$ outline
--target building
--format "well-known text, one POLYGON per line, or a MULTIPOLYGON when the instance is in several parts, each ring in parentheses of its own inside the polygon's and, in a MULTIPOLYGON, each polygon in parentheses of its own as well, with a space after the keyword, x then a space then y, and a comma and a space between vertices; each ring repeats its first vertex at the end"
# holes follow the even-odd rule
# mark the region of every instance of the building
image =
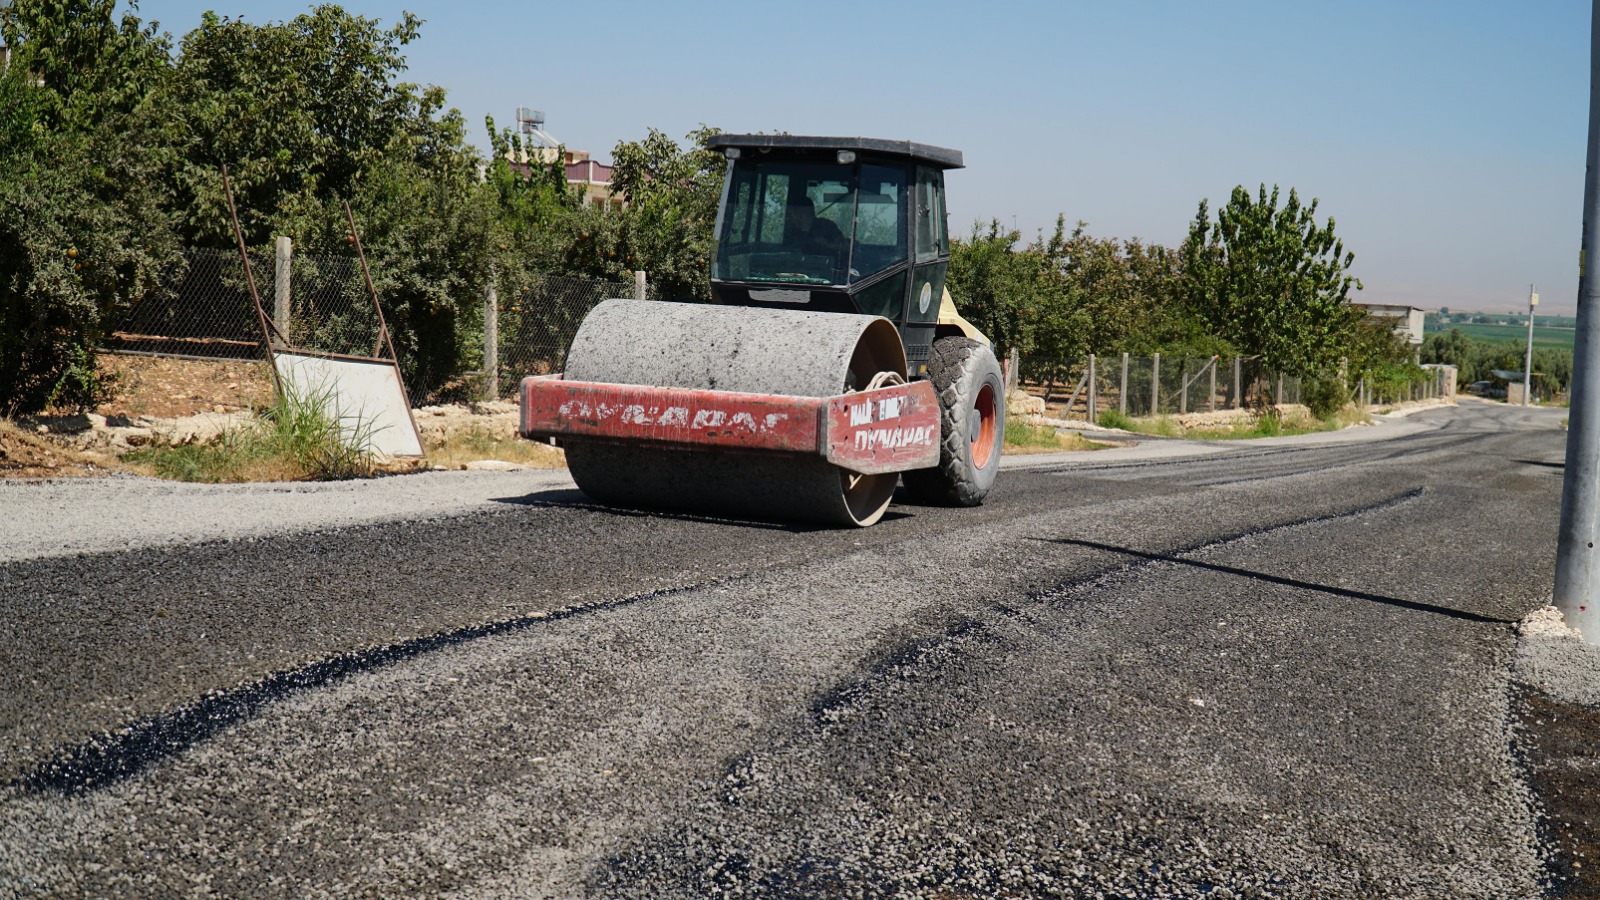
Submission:
POLYGON ((513 169, 523 174, 528 174, 533 164, 550 165, 560 159, 564 167, 567 184, 575 191, 581 193, 585 204, 606 209, 619 209, 626 205, 626 198, 611 191, 612 166, 592 159, 588 151, 564 149, 558 140, 544 130, 545 118, 543 112, 524 107, 517 110, 518 128, 522 138, 522 150, 518 153, 508 154, 508 159, 513 169))
POLYGON ((1351 300, 1351 305, 1364 308, 1369 319, 1380 321, 1388 321, 1396 334, 1405 338, 1407 342, 1413 345, 1419 345, 1423 342, 1425 310, 1414 306, 1351 300))

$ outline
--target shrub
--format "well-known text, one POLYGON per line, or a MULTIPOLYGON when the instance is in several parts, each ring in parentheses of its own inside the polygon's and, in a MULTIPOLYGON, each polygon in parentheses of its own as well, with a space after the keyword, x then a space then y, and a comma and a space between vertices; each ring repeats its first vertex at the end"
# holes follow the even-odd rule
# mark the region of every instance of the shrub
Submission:
POLYGON ((1307 378, 1302 386, 1302 399, 1315 417, 1322 420, 1329 420, 1336 416, 1350 401, 1349 391, 1340 379, 1325 377, 1307 378))

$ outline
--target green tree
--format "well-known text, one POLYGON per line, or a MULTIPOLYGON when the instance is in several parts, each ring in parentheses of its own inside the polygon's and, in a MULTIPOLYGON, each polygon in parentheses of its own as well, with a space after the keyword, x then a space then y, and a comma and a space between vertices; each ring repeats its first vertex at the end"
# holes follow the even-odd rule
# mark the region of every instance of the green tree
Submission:
POLYGON ((703 299, 709 297, 709 263, 714 243, 713 233, 727 159, 703 144, 720 130, 703 124, 686 136, 686 148, 654 128, 642 141, 620 142, 613 151, 612 190, 625 195, 629 203, 620 215, 588 206, 576 222, 580 239, 574 243, 568 260, 580 271, 610 280, 628 280, 633 269, 646 269, 658 295, 665 299, 703 299))
POLYGON ((1182 270, 1180 256, 1159 244, 1145 244, 1137 239, 1098 238, 1087 233, 1087 224, 1080 221, 1069 236, 1065 231, 1064 217, 1058 217, 1053 235, 1038 245, 1063 283, 1060 295, 1074 308, 1071 316, 1058 316, 1039 342, 1071 352, 1106 354, 1122 352, 1144 355, 1155 352, 1200 358, 1230 351, 1226 344, 1212 335, 1176 296, 1182 270), (1070 333, 1056 333, 1063 325, 1070 333))
POLYGON ((1053 278, 1049 261, 1038 248, 1020 247, 1020 232, 1004 229, 997 218, 984 227, 975 223, 971 237, 952 239, 948 286, 963 315, 995 343, 997 354, 1003 356, 1013 348, 1024 354, 1041 354, 1065 359, 1074 352, 1074 347, 1060 343, 1073 333, 1074 305, 1059 296, 1059 283, 1053 278), (1039 341, 1042 330, 1047 336, 1044 342, 1039 341))
POLYGON ((478 155, 467 144, 462 116, 447 106, 444 90, 403 82, 404 48, 418 38, 421 21, 409 13, 391 27, 326 4, 286 22, 258 24, 208 14, 184 39, 164 100, 172 116, 176 159, 170 172, 183 239, 196 245, 232 249, 234 241, 221 182, 222 166, 228 167, 247 245, 265 248, 278 233, 291 235, 302 252, 346 252, 349 229, 342 204, 350 202, 403 369, 415 392, 423 396, 446 385, 463 367, 462 350, 480 325, 479 300, 489 264, 501 244, 494 190, 480 180, 478 155))
POLYGON ((22 0, 0 11, 0 34, 15 53, 10 66, 0 73, 0 414, 34 413, 50 404, 77 405, 94 401, 98 386, 93 355, 109 322, 133 301, 156 288, 161 272, 177 259, 176 243, 164 207, 167 197, 159 176, 164 132, 151 93, 164 77, 165 43, 130 14, 116 19, 111 0, 22 0))
POLYGON ((1268 369, 1310 375, 1336 365, 1340 356, 1348 355, 1364 313, 1348 304, 1349 292, 1362 286, 1348 271, 1354 259, 1336 236, 1332 217, 1323 224, 1316 222, 1317 200, 1304 206, 1292 188, 1282 206, 1277 186, 1269 193, 1263 184, 1254 200, 1242 186, 1234 188, 1229 202, 1211 221, 1206 200, 1201 202, 1183 249, 1183 293, 1189 308, 1217 334, 1242 354, 1259 357, 1268 369))

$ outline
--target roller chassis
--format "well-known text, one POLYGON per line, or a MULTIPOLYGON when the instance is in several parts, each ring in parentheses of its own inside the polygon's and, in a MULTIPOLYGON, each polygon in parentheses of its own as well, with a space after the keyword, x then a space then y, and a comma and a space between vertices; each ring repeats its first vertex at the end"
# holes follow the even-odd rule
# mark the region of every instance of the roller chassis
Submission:
POLYGON ((656 444, 664 450, 697 450, 818 456, 841 468, 861 475, 878 475, 936 466, 940 455, 940 403, 931 383, 923 380, 821 398, 569 381, 558 375, 524 379, 520 399, 521 431, 525 437, 656 444))

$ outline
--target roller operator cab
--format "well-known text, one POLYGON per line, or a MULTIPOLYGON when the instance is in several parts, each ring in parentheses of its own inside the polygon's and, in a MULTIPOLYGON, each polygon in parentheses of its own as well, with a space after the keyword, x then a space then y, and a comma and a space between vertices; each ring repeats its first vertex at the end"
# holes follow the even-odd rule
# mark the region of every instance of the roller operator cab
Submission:
POLYGON ((900 332, 912 376, 924 376, 933 343, 937 337, 962 336, 988 342, 956 314, 944 291, 950 258, 944 180, 946 170, 963 167, 961 152, 905 141, 777 135, 716 135, 706 145, 725 154, 729 164, 716 229, 716 251, 710 275, 713 301, 733 305, 867 314, 890 319, 900 332))
POLYGON ((899 140, 720 134, 707 143, 730 161, 717 221, 710 304, 608 299, 586 317, 568 351, 563 375, 524 378, 520 389, 522 435, 560 443, 577 486, 594 499, 617 505, 866 526, 879 521, 902 479, 911 500, 966 507, 981 503, 995 480, 1004 437, 1002 374, 986 339, 959 316, 944 288, 949 261, 943 173, 962 164, 959 152, 899 140))

